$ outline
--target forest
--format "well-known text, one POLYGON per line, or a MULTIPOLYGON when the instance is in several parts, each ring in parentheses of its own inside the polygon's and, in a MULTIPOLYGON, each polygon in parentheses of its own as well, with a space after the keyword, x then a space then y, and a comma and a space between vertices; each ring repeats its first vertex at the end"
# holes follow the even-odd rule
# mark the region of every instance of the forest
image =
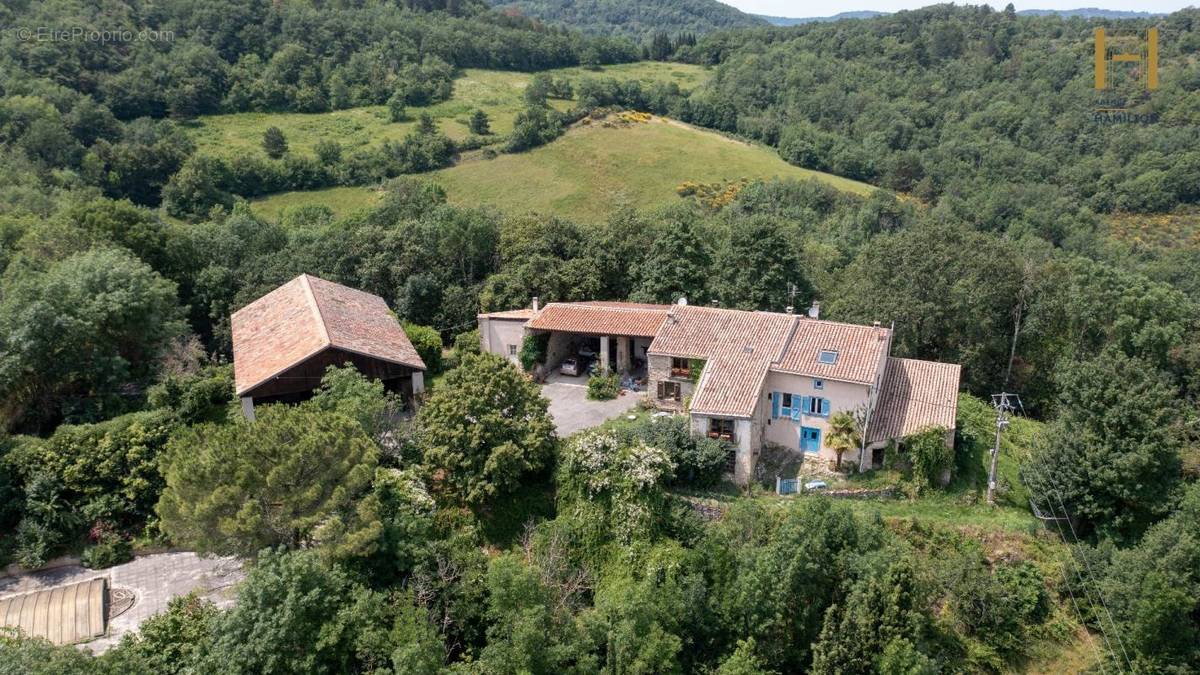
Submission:
POLYGON ((995 673, 1071 669, 1175 674, 1200 670, 1200 160, 1200 40, 1195 9, 1160 18, 1162 87, 1139 102, 1159 120, 1150 126, 1097 124, 1090 55, 1093 26, 1143 36, 1151 19, 1101 22, 945 5, 864 20, 709 32, 653 56, 710 66, 712 77, 692 89, 595 77, 572 85, 538 74, 508 135, 488 133, 485 115, 467 140, 452 141, 423 108, 448 97, 464 67, 532 71, 637 61, 657 40, 594 37, 469 3, 107 2, 94 6, 62 1, 5 4, 2 26, 78 25, 174 32, 172 42, 126 44, 29 42, 6 30, 0 41, 0 560, 31 570, 66 552, 101 570, 140 551, 170 546, 246 559, 249 572, 230 609, 185 596, 102 656, 0 633, 0 673, 433 672, 995 673), (558 300, 611 299, 670 303, 682 295, 697 303, 771 311, 822 301, 824 319, 895 325, 893 354, 963 364, 953 483, 941 487, 912 465, 892 467, 911 515, 885 517, 870 503, 735 490, 721 480, 722 447, 690 436, 681 420, 619 420, 560 439, 537 386, 516 367, 479 351, 475 314, 558 300), (444 189, 420 174, 478 152, 527 153, 604 110, 642 110, 772 147, 788 162, 879 186, 863 196, 813 180, 747 180, 714 199, 686 190, 661 209, 620 208, 601 223, 448 201, 444 189), (331 369, 309 402, 268 407, 250 424, 233 402, 230 313, 302 272, 384 297, 431 368, 431 391, 412 416, 396 415, 401 403, 350 369, 331 369), (197 152, 187 125, 209 113, 315 113, 375 105, 417 121, 405 139, 351 152, 319 144, 310 157, 268 132, 262 152, 225 159, 197 152), (989 394, 1019 391, 1028 432, 1011 442, 999 511, 980 503, 993 425, 989 394), (376 185, 379 202, 338 217, 324 205, 286 209, 277 219, 254 213, 245 197, 333 185, 376 185), (1071 514, 1069 531, 1038 525, 1030 503, 1071 514), (970 523, 921 509, 948 503, 970 523))
POLYGON ((587 34, 600 35, 623 35, 639 42, 652 41, 657 33, 673 38, 681 34, 696 35, 723 29, 767 25, 764 20, 744 13, 726 4, 713 0, 652 0, 634 3, 617 0, 590 0, 586 2, 574 2, 563 0, 491 0, 493 6, 506 13, 517 13, 551 23, 563 24, 587 34))

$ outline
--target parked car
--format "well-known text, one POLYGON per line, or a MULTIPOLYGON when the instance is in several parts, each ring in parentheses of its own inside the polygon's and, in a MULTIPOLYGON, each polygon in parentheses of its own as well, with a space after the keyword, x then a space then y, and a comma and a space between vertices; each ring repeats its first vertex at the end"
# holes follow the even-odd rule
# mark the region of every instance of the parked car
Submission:
POLYGON ((565 375, 576 376, 582 375, 583 368, 578 358, 570 357, 563 360, 560 365, 559 372, 565 375))
POLYGON ((804 487, 806 491, 813 491, 824 490, 828 488, 828 484, 822 480, 814 480, 805 484, 804 487))

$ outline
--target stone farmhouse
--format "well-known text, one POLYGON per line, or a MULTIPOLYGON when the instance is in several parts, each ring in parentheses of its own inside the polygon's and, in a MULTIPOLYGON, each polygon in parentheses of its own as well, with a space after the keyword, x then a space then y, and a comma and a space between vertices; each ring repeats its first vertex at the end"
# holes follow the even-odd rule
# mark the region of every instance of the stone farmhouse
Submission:
POLYGON ((818 303, 805 315, 686 305, 654 305, 620 302, 551 303, 539 308, 536 298, 532 308, 478 315, 482 349, 516 361, 526 335, 549 334, 544 372, 552 372, 563 359, 580 354, 595 355, 598 366, 646 384, 646 397, 657 407, 689 414, 693 432, 726 440, 735 447, 734 480, 748 482, 764 444, 772 442, 816 458, 832 460, 837 456, 827 443, 830 416, 842 410, 856 413, 862 421, 863 441, 857 452, 846 452, 842 461, 856 461, 862 470, 881 464, 885 446, 931 426, 945 430, 946 444, 953 446, 960 373, 960 365, 891 357, 892 330, 877 323, 870 326, 820 320, 818 303))

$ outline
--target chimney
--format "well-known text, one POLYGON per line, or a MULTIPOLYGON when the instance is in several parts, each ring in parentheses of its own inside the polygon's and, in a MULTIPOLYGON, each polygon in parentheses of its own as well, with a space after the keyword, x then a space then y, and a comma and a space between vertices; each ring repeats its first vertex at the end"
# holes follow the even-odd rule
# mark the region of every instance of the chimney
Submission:
POLYGON ((682 306, 686 306, 688 303, 686 296, 680 296, 676 304, 682 306))
POLYGON ((820 318, 820 301, 814 301, 811 306, 808 310, 808 314, 809 318, 816 319, 820 318))
POLYGON ((785 307, 785 312, 788 314, 794 314, 794 310, 795 310, 794 306, 789 305, 785 307))
POLYGON ((532 309, 535 314, 539 311, 539 297, 535 295, 532 299, 532 309))

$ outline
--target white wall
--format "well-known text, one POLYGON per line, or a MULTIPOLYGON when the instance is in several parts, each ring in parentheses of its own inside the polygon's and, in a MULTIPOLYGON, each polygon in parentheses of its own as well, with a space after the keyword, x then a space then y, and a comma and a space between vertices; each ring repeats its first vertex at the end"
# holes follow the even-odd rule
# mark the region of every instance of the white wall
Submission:
POLYGON ((509 320, 490 318, 480 318, 479 323, 481 347, 485 352, 498 354, 515 363, 519 363, 519 355, 509 353, 514 345, 518 354, 522 345, 524 336, 524 320, 509 320))
MULTIPOLYGON (((840 411, 851 411, 860 406, 867 405, 871 399, 871 386, 825 379, 823 390, 815 390, 812 377, 769 372, 759 402, 759 414, 756 419, 761 420, 762 441, 768 441, 794 449, 800 449, 800 426, 806 426, 821 429, 821 451, 819 456, 823 459, 836 460, 836 454, 827 447, 828 417, 803 415, 795 422, 786 418, 771 419, 773 404, 767 397, 773 392, 788 393, 807 396, 819 396, 830 401, 830 416, 840 411)), ((843 457, 843 462, 857 460, 857 453, 848 452, 843 457)))

